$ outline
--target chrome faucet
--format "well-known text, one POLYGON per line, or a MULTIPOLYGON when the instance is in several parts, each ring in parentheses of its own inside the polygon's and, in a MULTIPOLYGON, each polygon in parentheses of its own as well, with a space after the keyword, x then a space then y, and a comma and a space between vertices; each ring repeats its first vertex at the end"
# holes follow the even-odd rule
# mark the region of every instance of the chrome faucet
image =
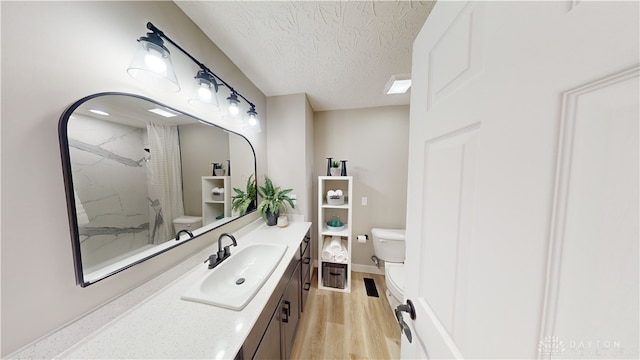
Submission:
POLYGON ((209 256, 204 262, 209 262, 208 268, 213 269, 231 255, 230 248, 232 245, 237 246, 237 242, 234 236, 230 234, 226 233, 222 233, 219 237, 218 242, 218 252, 209 256), (222 240, 225 236, 230 238, 233 244, 224 247, 223 250, 222 244, 222 240))
POLYGON ((193 238, 194 236, 192 232, 188 230, 184 229, 181 230, 177 232, 175 240, 178 241, 180 238, 180 234, 184 232, 188 234, 190 238, 193 238))

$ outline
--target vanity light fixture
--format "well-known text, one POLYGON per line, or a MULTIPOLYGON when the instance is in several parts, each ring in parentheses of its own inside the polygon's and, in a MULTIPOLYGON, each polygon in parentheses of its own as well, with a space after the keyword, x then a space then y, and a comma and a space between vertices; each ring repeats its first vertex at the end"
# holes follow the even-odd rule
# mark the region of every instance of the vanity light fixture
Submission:
MULTIPOLYGON (((138 39, 141 48, 127 70, 132 77, 146 81, 153 80, 157 81, 162 80, 169 84, 174 84, 175 91, 180 90, 169 56, 169 51, 164 45, 164 40, 168 41, 182 53, 194 62, 200 69, 195 76, 197 88, 194 95, 188 102, 194 105, 210 105, 209 107, 219 110, 219 105, 216 94, 220 86, 224 86, 230 91, 228 110, 229 114, 235 117, 240 114, 239 105, 242 98, 249 106, 247 122, 259 122, 254 104, 227 83, 176 43, 150 22, 145 25, 150 32, 138 39), (151 76, 140 76, 144 73, 154 74, 151 76)), ((162 89, 168 86, 157 86, 162 89)))
POLYGON ((255 110, 255 106, 251 106, 250 110, 248 112, 247 110, 249 126, 250 125, 251 125, 257 121, 257 114, 255 110))
POLYGON ((169 51, 164 44, 162 38, 162 34, 159 30, 148 28, 153 31, 148 33, 137 40, 140 46, 136 52, 132 61, 127 70, 130 76, 138 80, 149 83, 155 87, 168 91, 179 91, 180 89, 172 64, 169 51))
POLYGON ((411 85, 411 81, 410 74, 402 74, 398 75, 392 75, 387 83, 384 88, 384 93, 388 95, 397 94, 403 94, 407 92, 411 85))
POLYGON ((227 99, 229 101, 229 105, 228 110, 230 114, 231 115, 236 116, 238 115, 240 111, 238 105, 240 101, 238 99, 237 94, 234 90, 227 99))
POLYGON ((258 133, 261 132, 260 122, 259 122, 256 111, 255 112, 255 107, 252 106, 248 112, 247 110, 248 117, 246 123, 247 127, 258 133))
POLYGON ((216 94, 219 86, 214 77, 204 70, 199 70, 195 77, 196 81, 196 85, 193 96, 187 101, 192 105, 210 110, 220 111, 220 109, 216 94))

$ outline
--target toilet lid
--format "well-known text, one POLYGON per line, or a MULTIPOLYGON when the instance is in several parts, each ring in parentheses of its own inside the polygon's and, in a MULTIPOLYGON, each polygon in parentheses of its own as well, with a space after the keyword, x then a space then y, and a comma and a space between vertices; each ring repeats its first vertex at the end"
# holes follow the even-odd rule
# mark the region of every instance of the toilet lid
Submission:
POLYGON ((203 217, 189 216, 188 216, 184 215, 186 216, 181 216, 174 219, 173 222, 175 224, 193 224, 201 221, 203 217))
POLYGON ((388 289, 399 301, 403 301, 404 275, 404 264, 386 263, 385 268, 386 284, 388 289))

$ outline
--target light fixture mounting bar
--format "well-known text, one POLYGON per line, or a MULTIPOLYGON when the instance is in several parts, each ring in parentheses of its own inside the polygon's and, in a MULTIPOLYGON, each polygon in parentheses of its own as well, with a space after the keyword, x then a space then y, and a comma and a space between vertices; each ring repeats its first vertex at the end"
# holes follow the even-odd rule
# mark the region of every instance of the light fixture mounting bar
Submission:
POLYGON ((206 72, 218 80, 232 92, 239 96, 252 107, 255 107, 255 105, 226 82, 221 78, 214 73, 205 65, 199 61, 165 34, 164 32, 155 26, 151 22, 147 22, 146 28, 153 32, 170 43, 199 66, 202 70, 206 72))

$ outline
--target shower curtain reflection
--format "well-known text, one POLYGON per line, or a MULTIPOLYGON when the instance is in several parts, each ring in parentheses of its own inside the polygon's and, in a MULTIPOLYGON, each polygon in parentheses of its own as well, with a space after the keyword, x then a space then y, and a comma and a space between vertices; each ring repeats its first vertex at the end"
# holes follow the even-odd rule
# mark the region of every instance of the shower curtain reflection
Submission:
POLYGON ((147 179, 149 186, 149 203, 150 209, 149 244, 159 244, 175 237, 175 232, 173 228, 173 219, 184 215, 184 210, 182 190, 181 161, 179 138, 177 126, 148 123, 147 130, 150 154, 150 161, 148 162, 147 179))

